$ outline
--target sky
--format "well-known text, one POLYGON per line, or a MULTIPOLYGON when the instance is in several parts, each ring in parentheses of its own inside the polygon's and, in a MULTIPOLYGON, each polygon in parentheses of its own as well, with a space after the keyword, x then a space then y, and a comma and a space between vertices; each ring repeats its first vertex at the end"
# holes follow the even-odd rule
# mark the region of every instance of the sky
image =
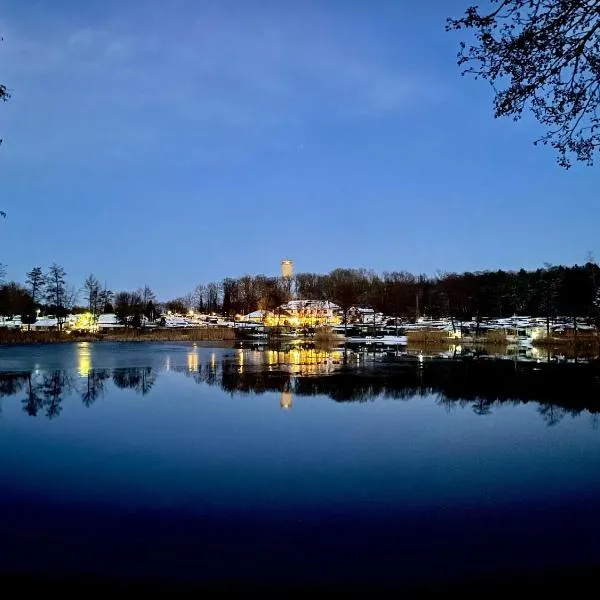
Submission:
POLYGON ((444 32, 445 17, 461 15, 471 0, 431 0, 427 3, 392 0, 271 1, 267 0, 208 1, 78 0, 5 0, 0 7, 0 81, 10 88, 12 100, 0 106, 0 209, 8 213, 0 224, 0 261, 6 265, 8 278, 22 281, 33 266, 64 265, 69 283, 79 285, 90 272, 114 290, 133 289, 148 283, 162 299, 190 292, 197 284, 247 273, 278 274, 280 259, 293 258, 297 271, 327 272, 337 266, 418 272, 535 268, 547 264, 584 263, 589 252, 600 258, 599 167, 559 168, 553 150, 532 145, 543 131, 529 116, 517 123, 492 117, 492 90, 486 82, 461 77, 455 59, 461 34, 444 32))

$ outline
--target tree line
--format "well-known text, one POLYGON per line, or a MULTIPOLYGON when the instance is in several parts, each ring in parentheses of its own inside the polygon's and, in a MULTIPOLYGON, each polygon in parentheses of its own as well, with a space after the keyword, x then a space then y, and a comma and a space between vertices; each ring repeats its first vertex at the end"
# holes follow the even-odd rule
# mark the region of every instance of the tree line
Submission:
POLYGON ((338 268, 327 274, 311 273, 299 273, 290 279, 262 275, 227 278, 222 281, 198 285, 193 292, 165 303, 168 310, 183 313, 189 310, 220 313, 232 316, 259 310, 275 311, 283 303, 293 297, 305 300, 330 300, 337 304, 346 318, 349 309, 355 306, 368 306, 388 316, 410 320, 425 316, 434 318, 447 317, 465 320, 523 315, 553 318, 557 316, 586 317, 600 323, 600 267, 591 259, 583 265, 565 266, 547 266, 534 270, 508 271, 504 270, 455 273, 438 273, 432 276, 401 271, 378 273, 371 270, 338 268))
POLYGON ((198 285, 190 294, 159 303, 149 285, 134 291, 112 292, 93 275, 88 276, 80 289, 67 285, 65 268, 54 263, 45 273, 41 267, 36 267, 27 273, 24 286, 14 281, 0 283, 0 314, 6 316, 21 315, 23 323, 34 323, 39 312, 57 317, 59 325, 70 312, 88 311, 95 317, 104 313, 115 313, 122 324, 135 327, 142 325, 144 321, 155 321, 164 312, 184 314, 191 312, 223 314, 232 318, 258 310, 274 311, 291 298, 332 301, 339 306, 344 318, 352 306, 368 306, 390 317, 411 320, 424 316, 435 318, 444 317, 465 320, 525 315, 552 318, 559 316, 586 317, 600 326, 600 268, 592 259, 582 265, 566 266, 547 266, 534 270, 507 271, 503 270, 456 273, 438 273, 432 276, 401 271, 378 273, 371 270, 338 268, 326 274, 300 272, 291 279, 264 275, 246 276, 198 285))

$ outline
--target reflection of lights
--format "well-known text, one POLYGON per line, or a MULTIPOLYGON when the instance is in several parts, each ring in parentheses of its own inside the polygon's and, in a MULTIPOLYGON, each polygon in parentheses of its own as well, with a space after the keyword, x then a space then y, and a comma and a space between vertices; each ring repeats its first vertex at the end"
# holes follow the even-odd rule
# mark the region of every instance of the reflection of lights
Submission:
POLYGON ((239 369, 239 373, 243 373, 244 359, 244 354, 243 350, 239 350, 238 355, 239 369))
POLYGON ((166 359, 165 368, 166 371, 170 371, 171 365, 170 358, 171 357, 167 355, 166 359))
POLYGON ((292 408, 293 402, 293 397, 292 393, 288 391, 285 391, 281 393, 280 402, 280 408, 288 410, 292 408))
POLYGON ((198 370, 198 366, 199 360, 198 354, 195 352, 189 352, 187 356, 187 361, 188 371, 190 372, 194 372, 198 370))
MULTIPOLYGON (((343 350, 339 349, 330 351, 293 347, 285 351, 265 350, 263 354, 263 362, 270 366, 276 365, 280 368, 292 374, 301 374, 308 375, 329 373, 342 363, 343 359, 343 350)), ((253 359, 261 354, 260 352, 255 352, 246 356, 248 358, 253 359)))
POLYGON ((213 369, 214 370, 216 366, 216 354, 213 352, 212 351, 210 361, 211 369, 213 369))
POLYGON ((88 342, 81 342, 78 346, 78 371, 80 376, 84 377, 88 375, 91 369, 91 355, 90 346, 88 342))

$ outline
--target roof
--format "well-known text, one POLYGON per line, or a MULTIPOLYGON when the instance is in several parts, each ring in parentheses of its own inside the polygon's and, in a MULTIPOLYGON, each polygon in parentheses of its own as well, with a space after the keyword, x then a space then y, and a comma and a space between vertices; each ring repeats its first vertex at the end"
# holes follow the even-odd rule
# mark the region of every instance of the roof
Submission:
POLYGON ((340 308, 337 304, 327 300, 305 300, 300 299, 296 300, 291 300, 280 306, 285 310, 298 310, 309 309, 332 310, 336 310, 340 308))
POLYGON ((56 327, 58 324, 58 320, 55 318, 40 318, 42 319, 37 319, 33 325, 36 327, 56 327))
POLYGON ((119 324, 119 321, 116 314, 112 313, 107 313, 109 314, 103 314, 98 317, 97 325, 114 325, 119 324))
POLYGON ((248 318, 263 318, 267 313, 267 311, 262 310, 258 310, 250 313, 245 316, 248 318))

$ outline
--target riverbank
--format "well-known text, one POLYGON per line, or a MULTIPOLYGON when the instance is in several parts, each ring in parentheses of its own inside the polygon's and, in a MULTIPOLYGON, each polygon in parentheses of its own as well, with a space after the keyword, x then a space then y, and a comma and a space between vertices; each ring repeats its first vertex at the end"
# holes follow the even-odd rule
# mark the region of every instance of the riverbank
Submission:
MULTIPOLYGON (((418 344, 438 346, 454 345, 471 346, 488 346, 505 347, 524 344, 517 344, 514 339, 503 332, 495 330, 487 331, 477 336, 455 338, 449 337, 448 332, 432 330, 416 330, 406 332, 407 342, 410 345, 418 344)), ((595 331, 578 331, 576 334, 573 330, 547 337, 542 337, 530 340, 531 345, 541 348, 578 350, 583 351, 600 351, 600 334, 595 331)))
POLYGON ((166 329, 128 329, 111 332, 94 334, 88 333, 67 332, 47 331, 26 331, 0 330, 0 345, 45 344, 75 342, 146 342, 215 341, 233 341, 236 333, 230 328, 220 327, 212 328, 166 329))

